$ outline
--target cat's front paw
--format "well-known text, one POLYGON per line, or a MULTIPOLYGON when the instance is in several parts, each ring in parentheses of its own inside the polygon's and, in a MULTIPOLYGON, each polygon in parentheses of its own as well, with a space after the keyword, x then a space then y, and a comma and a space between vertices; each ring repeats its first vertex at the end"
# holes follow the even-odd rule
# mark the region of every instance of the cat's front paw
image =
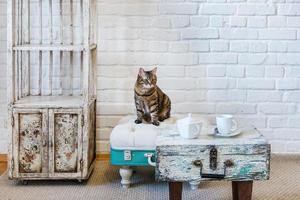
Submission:
POLYGON ((141 119, 137 119, 136 118, 135 123, 138 124, 142 123, 142 120, 141 119))
POLYGON ((160 123, 157 121, 155 121, 151 123, 154 124, 152 125, 159 126, 160 123))

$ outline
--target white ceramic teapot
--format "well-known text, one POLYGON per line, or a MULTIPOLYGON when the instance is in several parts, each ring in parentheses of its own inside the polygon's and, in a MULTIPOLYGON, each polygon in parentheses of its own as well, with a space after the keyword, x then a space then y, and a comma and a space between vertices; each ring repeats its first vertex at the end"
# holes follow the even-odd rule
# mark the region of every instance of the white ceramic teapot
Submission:
POLYGON ((198 137, 201 131, 202 126, 202 122, 193 120, 190 113, 189 112, 188 117, 178 120, 177 119, 176 125, 177 123, 177 128, 179 132, 181 137, 184 138, 189 139, 193 139, 198 137))

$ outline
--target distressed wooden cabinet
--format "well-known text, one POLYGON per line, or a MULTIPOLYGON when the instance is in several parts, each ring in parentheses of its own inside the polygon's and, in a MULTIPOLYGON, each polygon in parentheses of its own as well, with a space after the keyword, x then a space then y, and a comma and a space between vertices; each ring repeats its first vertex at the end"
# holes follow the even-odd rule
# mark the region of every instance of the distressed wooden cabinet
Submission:
POLYGON ((96 59, 96 34, 95 30, 96 8, 96 0, 14 0, 8 2, 8 97, 10 139, 9 152, 9 178, 21 180, 44 179, 75 179, 82 180, 88 178, 93 169, 95 157, 95 126, 96 104, 94 81, 96 59))

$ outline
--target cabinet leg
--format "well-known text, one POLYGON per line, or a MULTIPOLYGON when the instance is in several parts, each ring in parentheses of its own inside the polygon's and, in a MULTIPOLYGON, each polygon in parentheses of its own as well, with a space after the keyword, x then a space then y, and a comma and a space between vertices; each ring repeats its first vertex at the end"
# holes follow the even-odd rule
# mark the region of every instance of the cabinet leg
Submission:
POLYGON ((169 182, 169 200, 181 200, 182 198, 182 182, 169 182))
POLYGON ((121 178, 122 178, 121 183, 123 188, 128 188, 130 187, 131 179, 130 181, 133 171, 130 167, 121 167, 119 171, 121 178))
POLYGON ((253 181, 232 181, 232 192, 233 200, 251 200, 252 196, 252 193, 253 181))

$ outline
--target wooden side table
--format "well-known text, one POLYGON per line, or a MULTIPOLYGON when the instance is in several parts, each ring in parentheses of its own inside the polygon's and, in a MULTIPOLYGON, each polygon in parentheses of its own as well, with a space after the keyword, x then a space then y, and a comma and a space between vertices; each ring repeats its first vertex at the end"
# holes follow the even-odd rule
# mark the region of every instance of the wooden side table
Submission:
POLYGON ((180 200, 182 195, 182 182, 195 182, 217 180, 232 181, 232 194, 233 200, 251 200, 252 196, 252 188, 254 180, 268 180, 270 172, 270 145, 262 135, 255 129, 246 131, 235 137, 231 138, 219 138, 212 136, 201 136, 197 139, 183 139, 178 136, 173 136, 169 137, 163 136, 158 136, 156 141, 157 145, 156 150, 157 155, 156 178, 159 181, 169 181, 169 194, 170 200, 180 200))

